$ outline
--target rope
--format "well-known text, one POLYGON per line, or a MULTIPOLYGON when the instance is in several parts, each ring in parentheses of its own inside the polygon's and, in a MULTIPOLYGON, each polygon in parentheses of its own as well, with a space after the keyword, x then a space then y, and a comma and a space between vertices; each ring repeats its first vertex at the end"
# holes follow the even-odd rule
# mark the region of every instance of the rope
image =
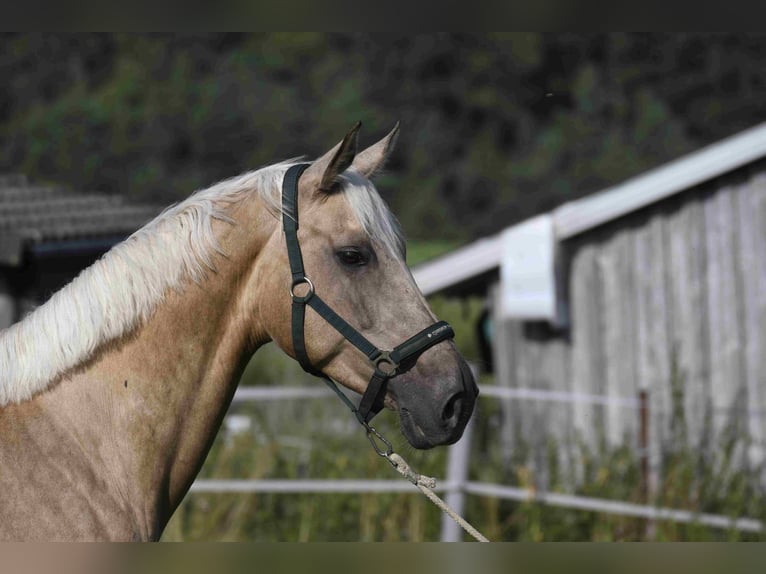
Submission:
POLYGON ((359 412, 350 400, 329 377, 323 376, 324 381, 349 408, 356 416, 361 425, 367 430, 367 436, 377 454, 387 459, 392 466, 405 478, 420 489, 422 493, 475 539, 480 542, 489 542, 489 540, 467 521, 458 514, 432 490, 436 487, 436 479, 416 473, 400 455, 394 452, 390 442, 384 438, 381 434, 360 417, 359 412), (381 444, 375 441, 380 440, 381 444))
POLYGON ((408 463, 398 454, 394 452, 386 456, 395 469, 404 477, 420 489, 422 493, 461 527, 479 542, 489 542, 489 540, 484 536, 466 520, 458 514, 437 495, 432 491, 436 486, 436 482, 435 478, 430 477, 419 474, 412 470, 408 463))

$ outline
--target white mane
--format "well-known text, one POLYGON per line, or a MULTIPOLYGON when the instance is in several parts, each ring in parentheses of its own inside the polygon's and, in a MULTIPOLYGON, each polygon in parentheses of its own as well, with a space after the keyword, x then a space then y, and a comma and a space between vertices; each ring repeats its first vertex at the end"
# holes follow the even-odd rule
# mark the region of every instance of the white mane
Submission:
MULTIPOLYGON (((167 209, 149 223, 112 249, 20 322, 0 332, 0 406, 26 400, 44 389, 59 376, 91 358, 101 346, 131 331, 148 319, 170 289, 181 290, 188 281, 202 282, 208 269, 213 269, 215 253, 220 251, 211 225, 214 219, 235 223, 226 215, 227 207, 247 194, 258 193, 270 211, 277 217, 281 212, 281 186, 284 173, 292 163, 285 162, 235 177, 195 193, 186 200, 167 209)), ((370 182, 348 171, 343 192, 367 233, 386 250, 401 254, 403 247, 396 223, 370 182)))

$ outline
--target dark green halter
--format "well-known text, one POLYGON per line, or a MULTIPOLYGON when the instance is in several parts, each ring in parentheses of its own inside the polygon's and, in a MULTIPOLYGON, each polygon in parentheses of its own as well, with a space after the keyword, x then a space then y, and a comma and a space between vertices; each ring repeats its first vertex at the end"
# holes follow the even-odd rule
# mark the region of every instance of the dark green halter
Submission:
POLYGON ((283 224, 292 278, 290 291, 292 299, 292 340, 296 357, 305 371, 322 378, 345 400, 361 423, 369 429, 368 422, 382 409, 389 380, 413 367, 421 354, 436 344, 454 337, 454 331, 448 323, 441 321, 426 328, 390 351, 384 351, 374 345, 336 313, 316 294, 314 285, 305 274, 297 233, 298 227, 298 180, 309 164, 295 164, 288 169, 283 180, 282 196, 283 224), (305 309, 307 305, 313 309, 352 344, 368 357, 375 370, 357 408, 352 405, 326 375, 313 368, 306 352, 304 332, 305 309), (304 295, 296 295, 296 288, 302 284, 307 291, 304 295))

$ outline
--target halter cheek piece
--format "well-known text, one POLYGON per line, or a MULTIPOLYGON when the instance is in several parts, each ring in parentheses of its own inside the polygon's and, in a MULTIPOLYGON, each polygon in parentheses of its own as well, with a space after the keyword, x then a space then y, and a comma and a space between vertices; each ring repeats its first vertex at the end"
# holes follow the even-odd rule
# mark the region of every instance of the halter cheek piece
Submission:
POLYGON ((306 351, 304 333, 305 309, 307 305, 311 307, 346 339, 367 356, 375 370, 357 408, 351 407, 360 422, 365 426, 382 409, 388 381, 412 368, 421 354, 436 344, 454 337, 454 331, 448 323, 440 321, 426 328, 390 351, 384 351, 374 345, 336 313, 316 294, 314 285, 305 274, 297 233, 298 227, 298 180, 309 164, 298 164, 290 167, 284 176, 282 193, 283 225, 292 277, 290 292, 292 299, 292 340, 296 357, 304 370, 331 383, 330 379, 312 367, 306 351))

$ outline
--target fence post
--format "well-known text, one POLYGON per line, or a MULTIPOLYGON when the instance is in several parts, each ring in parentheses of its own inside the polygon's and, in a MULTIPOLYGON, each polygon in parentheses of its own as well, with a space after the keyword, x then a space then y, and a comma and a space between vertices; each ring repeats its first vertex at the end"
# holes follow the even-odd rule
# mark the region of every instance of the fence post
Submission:
MULTIPOLYGON (((460 440, 456 443, 449 447, 446 477, 446 485, 445 502, 459 514, 463 515, 465 503, 465 487, 468 476, 472 429, 474 417, 471 417, 460 440)), ((441 542, 457 542, 462 541, 462 528, 444 512, 442 516, 441 535, 441 542)))
MULTIPOLYGON (((641 491, 642 503, 646 505, 650 505, 654 503, 652 479, 650 472, 649 433, 649 409, 648 392, 642 389, 639 393, 639 432, 640 454, 641 491)), ((644 535, 645 540, 653 540, 655 536, 655 522, 651 519, 646 519, 644 535)))
MULTIPOLYGON (((465 428, 463 435, 459 441, 449 447, 447 463, 445 501, 459 515, 463 515, 465 500, 465 487, 468 476, 473 423, 475 416, 471 416, 465 428)), ((457 542, 462 541, 462 528, 446 514, 442 514, 441 536, 441 542, 457 542)), ((468 365, 474 378, 478 385, 479 375, 479 370, 476 364, 469 361, 468 365)))
POLYGON ((649 462, 648 443, 648 402, 646 389, 639 391, 639 437, 640 469, 640 484, 642 503, 646 504, 648 501, 649 462))

